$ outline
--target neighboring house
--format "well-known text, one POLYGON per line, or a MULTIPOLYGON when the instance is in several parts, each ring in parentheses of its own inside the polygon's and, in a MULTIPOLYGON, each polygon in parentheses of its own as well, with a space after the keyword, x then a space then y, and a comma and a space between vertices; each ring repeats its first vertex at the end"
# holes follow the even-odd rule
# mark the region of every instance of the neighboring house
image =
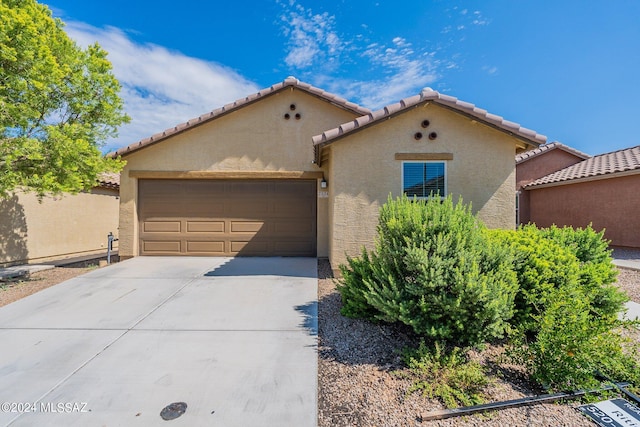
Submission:
POLYGON ((379 208, 390 196, 398 196, 404 191, 427 198, 432 190, 463 197, 484 222, 493 227, 514 228, 515 155, 545 142, 545 137, 469 104, 428 89, 419 94, 374 112, 290 77, 281 83, 115 152, 127 162, 121 176, 120 241, 119 253, 121 258, 143 255, 280 256, 314 256, 330 258, 334 268, 346 260, 345 255, 359 255, 362 246, 373 247, 379 208))
POLYGON ((610 240, 614 246, 619 246, 640 248, 640 190, 640 146, 630 148, 591 157, 541 177, 523 186, 523 191, 528 196, 530 215, 530 221, 541 227, 547 227, 553 224, 560 226, 568 225, 576 227, 584 227, 590 224, 598 231, 605 229, 605 237, 610 240))
POLYGON ((5 199, 0 198, 0 267, 20 264, 56 261, 83 256, 100 255, 106 252, 109 231, 117 235, 119 200, 119 174, 104 174, 96 187, 87 192, 82 192, 75 195, 68 194, 52 197, 44 197, 40 202, 34 193, 17 192, 5 199))
POLYGON ((523 187, 537 179, 564 168, 580 162, 591 157, 587 154, 581 152, 558 142, 553 142, 520 154, 516 155, 516 189, 517 193, 516 208, 516 220, 518 224, 525 224, 530 222, 530 210, 529 193, 521 190, 523 187))

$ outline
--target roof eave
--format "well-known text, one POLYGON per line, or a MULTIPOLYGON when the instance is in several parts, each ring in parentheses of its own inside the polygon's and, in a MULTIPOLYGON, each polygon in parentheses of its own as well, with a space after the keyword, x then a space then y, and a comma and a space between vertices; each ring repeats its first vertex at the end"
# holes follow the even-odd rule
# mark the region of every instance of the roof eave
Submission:
MULTIPOLYGON (((556 141, 548 145, 557 144, 552 147, 546 150, 536 153, 531 154, 524 158, 516 160, 516 164, 520 164, 537 157, 553 151, 554 150, 558 149, 582 159, 582 160, 586 160, 592 157, 591 155, 584 153, 556 141)), ((527 153, 526 152, 521 154, 523 155, 527 153)))
POLYGON ((540 189, 559 186, 568 185, 601 180, 610 179, 640 174, 640 168, 630 170, 594 175, 585 177, 562 180, 547 183, 535 184, 534 183, 528 184, 522 187, 525 190, 529 190, 540 189))

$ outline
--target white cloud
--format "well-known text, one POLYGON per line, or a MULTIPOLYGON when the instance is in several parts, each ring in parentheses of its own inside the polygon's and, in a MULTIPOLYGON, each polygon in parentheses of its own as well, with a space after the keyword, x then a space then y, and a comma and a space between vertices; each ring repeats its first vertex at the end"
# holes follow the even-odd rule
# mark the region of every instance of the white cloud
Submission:
MULTIPOLYGON (((423 87, 436 81, 438 74, 434 52, 414 48, 404 37, 398 36, 393 38, 388 45, 371 39, 358 33, 349 40, 338 35, 335 16, 325 13, 315 13, 312 9, 303 7, 294 0, 287 3, 279 2, 285 12, 281 15, 282 33, 287 39, 286 45, 287 51, 284 62, 296 72, 300 72, 314 84, 336 93, 370 108, 376 108, 417 92, 423 87), (369 72, 364 81, 346 77, 339 77, 338 65, 353 65, 369 72), (340 64, 343 55, 348 52, 348 58, 344 58, 345 64, 340 64)), ((359 28, 368 28, 365 24, 359 28)))
POLYGON ((345 47, 335 30, 335 17, 326 13, 316 14, 310 9, 306 9, 292 0, 287 5, 280 3, 285 9, 285 13, 281 17, 283 34, 288 38, 287 46, 288 52, 285 58, 285 62, 288 66, 298 69, 309 67, 316 64, 336 61, 345 47))
POLYGON ((498 68, 495 66, 483 66, 482 69, 484 71, 488 74, 490 75, 494 75, 498 72, 498 68))
POLYGON ((112 150, 135 142, 219 107, 227 103, 256 92, 259 88, 236 72, 222 65, 187 56, 177 51, 172 51, 157 45, 136 43, 122 30, 112 27, 98 28, 79 22, 67 21, 65 28, 68 34, 82 46, 86 46, 97 41, 108 53, 108 58, 113 65, 114 73, 121 83, 126 112, 131 116, 131 123, 121 126, 118 139, 107 142, 106 149, 112 150))

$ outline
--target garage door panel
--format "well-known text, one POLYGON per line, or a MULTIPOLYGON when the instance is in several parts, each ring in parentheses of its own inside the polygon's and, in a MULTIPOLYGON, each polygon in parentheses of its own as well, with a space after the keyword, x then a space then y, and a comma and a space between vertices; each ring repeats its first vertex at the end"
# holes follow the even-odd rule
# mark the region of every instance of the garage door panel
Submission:
POLYGON ((157 253, 161 254, 172 253, 179 253, 181 246, 181 240, 167 241, 152 241, 146 240, 143 244, 144 251, 150 254, 157 253))
POLYGON ((175 232, 181 232, 181 221, 164 221, 160 220, 158 221, 145 221, 143 224, 143 232, 154 232, 158 233, 175 232))
POLYGON ((316 181, 248 180, 139 180, 138 210, 140 223, 140 255, 202 255, 219 256, 224 255, 271 256, 316 256, 316 181))
POLYGON ((225 230, 225 221, 187 221, 187 233, 223 233, 225 230))
POLYGON ((212 254, 225 255, 225 241, 186 241, 186 248, 188 253, 199 253, 212 254))
POLYGON ((257 233, 264 229, 266 230, 265 224, 264 222, 238 221, 231 221, 231 233, 257 233))

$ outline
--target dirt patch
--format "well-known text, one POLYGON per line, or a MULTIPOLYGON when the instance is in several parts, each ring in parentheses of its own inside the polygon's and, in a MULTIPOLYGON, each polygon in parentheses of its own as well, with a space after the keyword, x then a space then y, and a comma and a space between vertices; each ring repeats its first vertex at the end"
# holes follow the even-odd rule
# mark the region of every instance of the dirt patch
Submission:
POLYGON ((98 260, 90 260, 68 265, 62 267, 58 267, 33 273, 25 277, 0 281, 0 307, 4 306, 25 297, 62 282, 96 269, 99 262, 98 260))

